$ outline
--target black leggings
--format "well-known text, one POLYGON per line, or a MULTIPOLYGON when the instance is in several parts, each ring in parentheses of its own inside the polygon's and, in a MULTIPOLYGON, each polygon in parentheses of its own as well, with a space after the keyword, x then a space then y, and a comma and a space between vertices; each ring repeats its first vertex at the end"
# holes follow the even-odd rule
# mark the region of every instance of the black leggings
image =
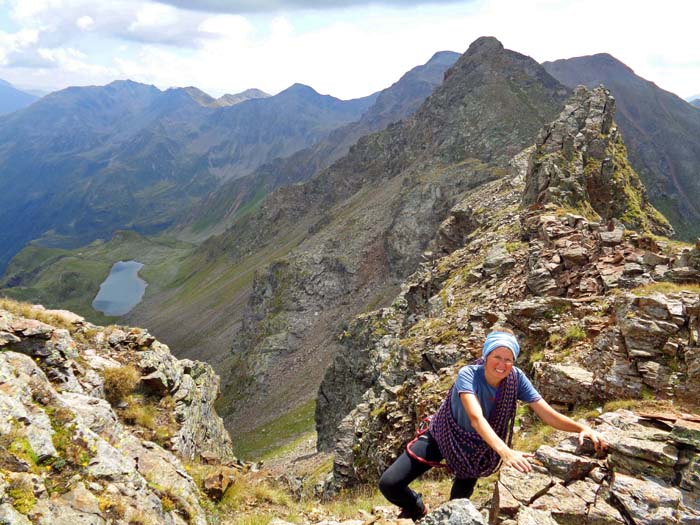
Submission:
MULTIPOLYGON (((408 485, 419 476, 430 469, 431 467, 412 458, 405 452, 384 472, 379 482, 379 488, 383 495, 392 503, 410 512, 422 507, 422 501, 419 494, 409 488, 408 485)), ((439 462, 443 457, 439 450, 437 442, 430 433, 426 432, 411 447, 412 452, 417 456, 430 462, 439 462)), ((449 499, 469 498, 472 494, 478 478, 469 478, 465 479, 454 479, 449 499)))

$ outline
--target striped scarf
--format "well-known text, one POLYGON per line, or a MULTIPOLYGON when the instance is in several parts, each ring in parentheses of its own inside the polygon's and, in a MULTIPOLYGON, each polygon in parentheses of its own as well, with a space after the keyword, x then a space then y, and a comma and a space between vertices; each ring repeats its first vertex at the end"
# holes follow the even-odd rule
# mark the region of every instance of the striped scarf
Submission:
MULTIPOLYGON (((451 404, 453 385, 435 416, 431 420, 429 430, 437 442, 440 450, 449 468, 455 475, 459 479, 484 477, 489 475, 497 470, 501 461, 500 457, 475 431, 469 432, 459 426, 452 413, 451 404)), ((514 368, 498 388, 494 407, 489 417, 488 422, 499 437, 510 447, 512 440, 516 409, 518 386, 518 381, 516 372, 514 368)), ((473 364, 482 364, 484 359, 479 359, 473 364)))

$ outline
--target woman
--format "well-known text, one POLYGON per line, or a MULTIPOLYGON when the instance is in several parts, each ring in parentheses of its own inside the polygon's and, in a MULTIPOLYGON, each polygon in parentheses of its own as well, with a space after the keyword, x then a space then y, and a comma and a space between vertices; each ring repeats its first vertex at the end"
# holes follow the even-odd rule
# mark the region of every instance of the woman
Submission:
POLYGON ((428 512, 419 494, 407 487, 411 482, 443 459, 455 476, 449 499, 469 498, 479 477, 487 476, 496 471, 500 464, 512 467, 524 473, 532 469, 528 459, 534 455, 510 449, 517 399, 527 403, 543 421, 554 428, 579 434, 579 444, 589 437, 598 451, 608 446, 601 435, 586 425, 580 424, 553 409, 540 395, 526 376, 514 363, 520 352, 520 346, 511 331, 495 331, 488 334, 483 346, 481 359, 460 369, 457 379, 438 411, 432 419, 428 430, 410 443, 406 450, 383 474, 379 483, 380 490, 389 501, 402 508, 399 517, 419 520, 428 512))

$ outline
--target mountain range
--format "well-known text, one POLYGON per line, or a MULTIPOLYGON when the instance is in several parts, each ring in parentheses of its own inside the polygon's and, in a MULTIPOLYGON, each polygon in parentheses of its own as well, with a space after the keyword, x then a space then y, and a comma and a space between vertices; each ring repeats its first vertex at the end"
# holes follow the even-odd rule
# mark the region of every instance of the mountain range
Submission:
POLYGON ((0 116, 5 115, 26 107, 36 101, 39 97, 29 93, 19 90, 9 83, 1 79, 0 80, 0 116))
MULTIPOLYGON (((694 233, 698 189, 692 175, 700 164, 697 150, 695 108, 640 77, 608 54, 539 64, 489 38, 480 38, 461 56, 441 52, 382 92, 361 100, 342 102, 297 84, 277 96, 245 101, 227 108, 194 88, 165 91, 129 82, 91 89, 61 92, 46 108, 68 107, 43 121, 28 109, 0 120, 0 159, 12 159, 13 180, 30 167, 28 159, 42 158, 41 140, 55 147, 15 199, 23 205, 11 209, 24 220, 2 215, 14 236, 26 226, 26 217, 37 217, 40 226, 22 237, 0 239, 3 250, 11 242, 14 251, 31 239, 41 239, 12 260, 4 281, 5 294, 21 288, 23 299, 50 289, 88 305, 86 289, 99 284, 99 272, 81 270, 79 261, 94 257, 103 276, 110 256, 152 258, 147 296, 127 318, 133 324, 145 325, 181 357, 207 359, 224 375, 224 398, 220 407, 229 428, 240 434, 314 399, 327 367, 342 351, 338 341, 354 316, 392 303, 404 278, 445 248, 434 241, 440 225, 457 202, 484 184, 512 173, 512 158, 537 141, 543 125, 557 115, 576 84, 609 84, 618 108, 617 120, 633 167, 648 185, 649 201, 667 214, 676 230, 687 237, 694 233), (73 246, 100 236, 108 240, 116 227, 134 229, 143 234, 166 232, 170 239, 118 233, 111 241, 62 252, 54 246, 73 246), (65 202, 41 193, 47 181, 65 202), (12 136, 32 139, 31 130, 53 136, 13 142, 12 136), (84 283, 80 291, 64 283, 84 283), (76 124, 78 133, 62 133, 76 124), (274 401, 264 393, 277 389, 274 401), (169 261, 158 266, 154 255, 169 261)), ((365 386, 353 381, 345 393, 351 399, 365 386)), ((325 436, 337 420, 329 418, 318 431, 325 436)), ((319 406, 334 395, 321 390, 319 406)), ((468 234, 456 231, 455 243, 468 234)), ((428 294, 411 300, 428 301, 428 294)))
POLYGON ((154 87, 127 81, 118 81, 103 87, 70 88, 50 94, 25 109, 0 118, 0 219, 6 226, 0 233, 0 272, 4 269, 9 259, 29 241, 38 240, 46 246, 74 247, 86 244, 98 238, 109 238, 117 229, 129 229, 152 235, 172 225, 185 209, 220 186, 223 181, 241 176, 274 157, 289 155, 316 142, 339 126, 355 120, 373 103, 374 95, 349 102, 320 95, 309 87, 297 84, 273 97, 249 99, 231 106, 202 105, 203 93, 190 88, 161 91, 154 87))
POLYGON ((358 120, 340 127, 313 145, 287 157, 279 157, 268 163, 264 164, 248 175, 227 183, 203 200, 180 225, 179 235, 189 231, 197 238, 205 237, 213 233, 219 233, 228 226, 239 213, 260 200, 266 194, 277 187, 304 181, 345 154, 360 137, 382 129, 391 123, 411 115, 442 80, 445 72, 458 58, 459 54, 451 52, 438 52, 427 62, 410 70, 391 86, 379 92, 374 102, 358 120))

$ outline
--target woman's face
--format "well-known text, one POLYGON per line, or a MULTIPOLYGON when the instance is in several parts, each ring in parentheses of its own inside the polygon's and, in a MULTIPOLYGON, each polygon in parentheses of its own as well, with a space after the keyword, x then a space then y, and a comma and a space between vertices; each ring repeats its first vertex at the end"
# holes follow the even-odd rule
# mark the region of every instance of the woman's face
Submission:
POLYGON ((498 384, 507 377, 511 370, 514 363, 514 357, 512 351, 505 347, 499 347, 490 352, 486 359, 485 364, 486 380, 493 385, 498 384))

